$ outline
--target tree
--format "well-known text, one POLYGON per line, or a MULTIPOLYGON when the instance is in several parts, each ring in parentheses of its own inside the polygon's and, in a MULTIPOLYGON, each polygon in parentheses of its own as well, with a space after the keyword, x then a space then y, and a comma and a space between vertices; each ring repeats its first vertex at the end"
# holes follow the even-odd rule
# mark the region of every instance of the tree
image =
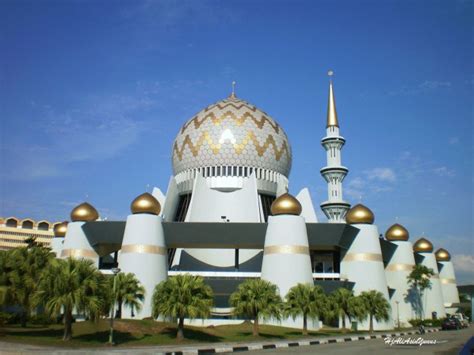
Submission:
POLYGON ((187 274, 170 277, 156 286, 152 298, 152 317, 157 318, 158 316, 171 317, 178 320, 177 339, 184 339, 184 318, 189 318, 193 319, 198 317, 205 318, 209 316, 211 308, 213 305, 213 292, 210 286, 205 283, 203 278, 199 276, 194 276, 187 274))
MULTIPOLYGON (((133 273, 118 273, 116 277, 116 289, 115 298, 118 304, 118 308, 116 314, 116 318, 122 318, 122 306, 124 305, 132 308, 138 311, 141 309, 142 305, 145 295, 145 291, 144 287, 140 283, 140 282, 133 273)), ((113 278, 109 278, 111 283, 110 288, 112 291, 113 278)))
POLYGON ((35 303, 44 305, 46 312, 51 316, 59 316, 63 310, 64 314, 64 332, 63 341, 69 341, 72 337, 73 310, 85 314, 91 318, 97 318, 102 306, 103 300, 99 297, 101 288, 107 287, 105 278, 94 266, 93 261, 85 259, 77 259, 69 258, 67 259, 56 259, 51 262, 45 270, 40 279, 38 289, 35 298, 35 303))
POLYGON ((339 288, 333 291, 329 298, 330 304, 332 310, 333 316, 340 317, 342 318, 342 328, 346 330, 346 316, 351 322, 353 318, 357 319, 363 319, 366 315, 364 306, 359 298, 354 295, 353 291, 346 288, 339 288))
POLYGON ((259 336, 259 318, 266 319, 274 318, 278 320, 281 319, 282 300, 278 293, 277 286, 267 281, 260 279, 248 279, 239 285, 237 290, 230 295, 230 305, 234 307, 233 312, 236 315, 241 315, 249 318, 253 320, 253 336, 259 336))
POLYGON ((316 286, 309 284, 298 284, 291 288, 286 296, 286 301, 283 307, 285 315, 291 316, 294 319, 299 316, 303 316, 303 324, 302 335, 308 335, 307 324, 308 317, 313 318, 321 316, 327 312, 327 307, 326 296, 320 286, 316 286))
POLYGON ((37 289, 39 279, 43 271, 54 257, 54 255, 49 248, 46 248, 31 242, 29 247, 21 247, 10 250, 2 254, 0 264, 2 277, 1 280, 4 292, 4 303, 12 305, 17 305, 21 307, 20 321, 22 327, 26 327, 27 321, 33 308, 31 300, 37 289))
POLYGON ((389 303, 381 292, 375 290, 371 290, 362 292, 359 296, 363 303, 366 313, 369 317, 369 332, 372 333, 373 331, 373 321, 374 317, 377 321, 387 320, 391 317, 389 315, 390 309, 390 305, 389 303))
POLYGON ((422 302, 424 291, 427 289, 431 289, 431 283, 430 279, 434 274, 434 270, 423 265, 416 265, 407 277, 407 282, 412 288, 415 292, 415 300, 412 300, 412 304, 417 312, 419 319, 422 319, 423 313, 423 302, 422 302))

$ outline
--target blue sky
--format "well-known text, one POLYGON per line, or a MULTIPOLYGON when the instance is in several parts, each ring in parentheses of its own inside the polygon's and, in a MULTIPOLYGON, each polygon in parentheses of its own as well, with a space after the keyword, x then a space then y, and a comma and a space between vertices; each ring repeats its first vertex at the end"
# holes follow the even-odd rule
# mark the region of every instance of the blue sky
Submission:
POLYGON ((151 185, 166 189, 171 170, 171 145, 180 126, 197 111, 229 94, 232 79, 237 81, 237 95, 265 110, 284 127, 292 144, 294 161, 289 185, 293 194, 308 185, 316 207, 327 197, 326 186, 318 170, 325 165, 325 153, 319 142, 324 133, 328 83, 326 71, 335 70, 335 90, 341 130, 347 141, 342 162, 351 170, 344 184, 346 199, 353 203, 361 201, 373 210, 381 233, 397 220, 409 229, 412 242, 424 233, 438 247, 446 247, 453 255, 461 281, 474 283, 473 230, 473 37, 473 7, 471 1, 70 1, 1 1, 0 5, 0 32, 1 198, 0 215, 56 220, 68 219, 71 208, 87 198, 105 218, 125 219, 131 200, 151 185))

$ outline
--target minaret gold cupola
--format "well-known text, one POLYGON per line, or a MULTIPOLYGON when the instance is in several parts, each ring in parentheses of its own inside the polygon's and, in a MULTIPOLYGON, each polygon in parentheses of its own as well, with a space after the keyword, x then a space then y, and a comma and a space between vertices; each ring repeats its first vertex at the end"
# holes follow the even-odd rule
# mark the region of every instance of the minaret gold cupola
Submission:
POLYGON ((334 126, 339 127, 338 119, 337 115, 335 99, 333 87, 332 75, 333 77, 334 73, 331 69, 329 72, 328 70, 328 76, 330 77, 329 90, 328 104, 327 113, 327 127, 331 127, 334 126))
POLYGON ((439 248, 435 253, 436 260, 439 262, 442 261, 450 261, 451 257, 449 252, 446 250, 442 248, 439 248))
POLYGON ((346 222, 349 224, 373 224, 375 218, 373 212, 367 207, 361 204, 358 204, 354 206, 347 212, 346 217, 346 222))
POLYGON ((418 239, 413 246, 414 251, 420 253, 431 253, 433 250, 433 245, 428 239, 421 237, 423 238, 418 239))
POLYGON ((56 237, 65 237, 67 230, 67 228, 68 222, 66 221, 63 222, 58 224, 54 226, 54 230, 53 228, 55 238, 56 237))
POLYGON ((143 213, 148 214, 159 215, 161 210, 161 206, 157 199, 152 195, 147 192, 140 195, 133 200, 130 207, 132 214, 139 214, 143 213))
POLYGON ((387 230, 385 234, 385 238, 389 241, 408 241, 409 237, 409 233, 407 229, 403 226, 397 223, 395 224, 394 224, 387 230))
POLYGON ((302 207, 300 203, 296 198, 289 194, 285 193, 279 197, 272 203, 271 208, 271 213, 273 216, 282 215, 300 215, 302 211, 302 207))
POLYGON ((99 217, 99 215, 96 209, 90 204, 86 202, 85 202, 81 204, 80 204, 74 208, 71 212, 70 217, 71 217, 71 221, 76 222, 80 221, 84 222, 88 222, 97 220, 99 217))

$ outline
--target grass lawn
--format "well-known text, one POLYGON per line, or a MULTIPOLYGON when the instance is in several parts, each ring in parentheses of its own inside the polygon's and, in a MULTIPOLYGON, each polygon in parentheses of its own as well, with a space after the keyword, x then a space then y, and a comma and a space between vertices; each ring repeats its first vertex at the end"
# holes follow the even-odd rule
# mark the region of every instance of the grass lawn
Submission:
MULTIPOLYGON (((236 325, 230 325, 202 327, 185 326, 184 334, 186 339, 178 342, 176 338, 176 324, 166 323, 149 320, 115 320, 114 325, 114 339, 118 347, 119 346, 162 345, 193 344, 216 342, 231 342, 264 340, 295 339, 302 337, 301 332, 296 329, 261 324, 259 337, 252 337, 252 325, 248 322, 236 325)), ((26 344, 73 347, 89 347, 106 346, 109 333, 109 320, 101 320, 96 323, 88 321, 73 323, 73 339, 69 342, 62 341, 63 325, 39 326, 31 326, 24 328, 17 326, 6 327, 0 330, 0 341, 16 342, 26 344)), ((339 329, 323 329, 317 332, 309 332, 309 336, 324 336, 342 334, 339 329)))

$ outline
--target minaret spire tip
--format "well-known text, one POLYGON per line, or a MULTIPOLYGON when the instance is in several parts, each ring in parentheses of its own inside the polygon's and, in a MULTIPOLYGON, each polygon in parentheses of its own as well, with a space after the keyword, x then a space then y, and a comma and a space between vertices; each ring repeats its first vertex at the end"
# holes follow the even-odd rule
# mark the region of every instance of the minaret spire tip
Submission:
POLYGON ((327 73, 330 79, 329 90, 328 104, 327 117, 327 127, 329 127, 334 126, 339 127, 335 100, 333 88, 333 83, 332 78, 334 75, 334 71, 330 69, 327 73))

